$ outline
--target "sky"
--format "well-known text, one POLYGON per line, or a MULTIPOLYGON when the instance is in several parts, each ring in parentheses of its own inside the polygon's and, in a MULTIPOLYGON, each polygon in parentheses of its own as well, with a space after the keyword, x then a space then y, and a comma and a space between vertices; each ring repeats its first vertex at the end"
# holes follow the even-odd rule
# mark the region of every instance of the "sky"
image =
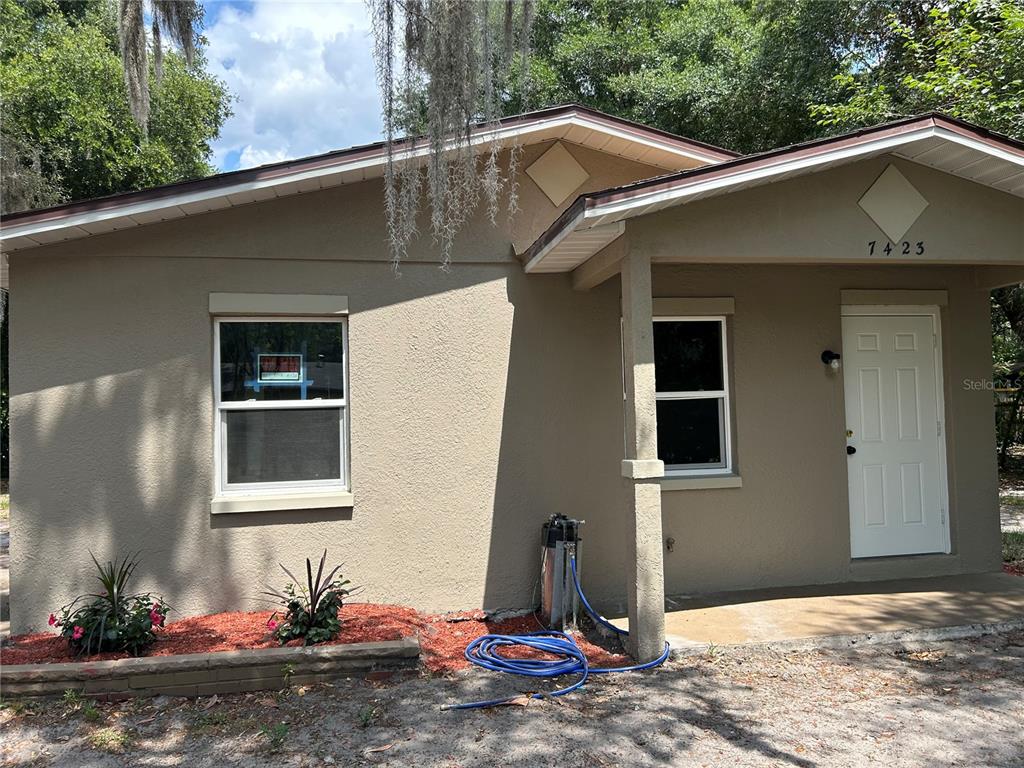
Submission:
POLYGON ((208 71, 225 81, 236 99, 232 106, 234 114, 222 128, 220 137, 213 145, 213 163, 224 172, 376 141, 381 137, 380 111, 372 49, 372 37, 369 17, 363 0, 205 0, 208 71))

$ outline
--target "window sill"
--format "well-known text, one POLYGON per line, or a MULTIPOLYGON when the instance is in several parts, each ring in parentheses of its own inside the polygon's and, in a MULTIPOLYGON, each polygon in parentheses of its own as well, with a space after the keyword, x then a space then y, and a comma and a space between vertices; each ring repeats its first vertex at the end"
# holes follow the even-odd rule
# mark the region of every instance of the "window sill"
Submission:
POLYGON ((661 491, 669 491, 738 488, 742 487, 742 480, 741 476, 734 474, 722 475, 674 476, 666 476, 661 479, 661 491))
POLYGON ((266 494, 224 495, 216 496, 210 501, 210 514, 220 514, 304 510, 332 508, 348 508, 353 506, 354 498, 352 493, 347 491, 331 491, 329 492, 300 492, 284 494, 266 494))

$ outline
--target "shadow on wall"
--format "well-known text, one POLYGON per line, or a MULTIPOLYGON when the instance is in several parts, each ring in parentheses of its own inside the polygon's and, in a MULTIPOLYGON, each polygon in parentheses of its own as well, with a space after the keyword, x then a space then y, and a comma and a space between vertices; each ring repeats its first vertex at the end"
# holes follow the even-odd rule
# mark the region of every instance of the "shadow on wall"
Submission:
MULTIPOLYGON (((386 262, 261 262, 257 271, 241 260, 152 259, 132 265, 130 259, 82 260, 55 257, 30 266, 32 287, 44 284, 78 322, 65 327, 27 296, 23 307, 15 294, 14 335, 36 340, 15 363, 14 490, 16 509, 12 522, 12 609, 15 632, 44 626, 48 614, 92 586, 90 551, 103 560, 134 551, 142 555, 133 586, 165 595, 176 616, 249 607, 268 581, 279 582, 278 561, 294 563, 324 547, 343 559, 363 534, 386 541, 395 534, 385 514, 371 520, 357 508, 213 516, 208 509, 213 488, 211 351, 212 333, 207 303, 209 291, 307 293, 341 288, 355 298, 353 312, 368 312, 499 280, 519 266, 505 263, 456 267, 439 279, 435 265, 408 265, 401 280, 394 279, 386 262), (120 281, 103 276, 123 268, 130 276, 120 281), (133 278, 145 273, 146 288, 133 278)), ((401 468, 390 465, 382 470, 395 486, 401 484, 401 468)), ((377 405, 365 397, 359 407, 368 411, 377 405)), ((400 350, 408 341, 400 338, 388 341, 400 350)), ((460 477, 463 468, 451 467, 452 476, 460 477)))
MULTIPOLYGON (((516 262, 458 265, 439 279, 434 265, 409 264, 395 281, 384 262, 261 261, 258 269, 241 259, 111 258, 52 257, 25 264, 26 285, 55 297, 77 324, 62 329, 32 292, 12 315, 14 334, 36 341, 20 363, 14 353, 15 441, 11 556, 14 632, 44 626, 46 614, 91 587, 90 549, 101 560, 137 550, 142 555, 134 587, 164 594, 177 616, 249 606, 268 581, 279 581, 278 564, 326 548, 351 562, 352 541, 366 535, 387 543, 399 530, 401 547, 385 547, 381 562, 360 561, 360 569, 384 575, 368 599, 406 601, 435 589, 449 594, 454 607, 523 608, 531 604, 539 570, 540 528, 549 515, 559 512, 588 520, 584 578, 595 597, 622 595, 618 468, 622 447, 622 399, 615 281, 587 294, 572 291, 565 275, 528 279, 516 262), (479 316, 480 328, 467 331, 456 322, 421 325, 442 295, 457 310, 459 292, 500 282, 512 307, 511 345, 507 367, 497 456, 475 464, 495 466, 494 497, 466 481, 466 467, 437 462, 435 437, 393 403, 353 398, 353 418, 375 418, 375 428, 352 442, 354 475, 358 451, 362 470, 374 473, 361 496, 371 514, 349 509, 211 516, 208 508, 213 486, 210 291, 309 293, 337 286, 351 297, 353 317, 388 308, 384 322, 415 329, 416 338, 374 336, 373 344, 388 346, 381 359, 402 360, 408 376, 429 377, 446 347, 430 343, 436 333, 459 335, 495 326, 493 316, 479 316), (437 556, 420 542, 413 520, 422 521, 395 449, 423 465, 407 473, 443 472, 431 495, 456 482, 467 504, 479 499, 479 508, 451 511, 470 516, 486 543, 476 539, 463 546, 487 547, 484 570, 435 569, 428 584, 420 558, 437 556), (390 424, 419 443, 366 444, 390 424), (124 280, 110 281, 111 270, 126 270, 124 280), (417 583, 420 594, 394 588, 417 583)), ((460 366, 473 363, 475 340, 457 337, 460 366)), ((477 419, 475 410, 442 403, 448 418, 477 419)), ((374 397, 416 390, 423 382, 410 380, 374 397)), ((491 303, 481 303, 461 310, 472 324, 473 312, 490 312, 491 303)), ((463 456, 474 444, 446 445, 447 456, 463 456)), ((394 379, 395 373, 377 361, 373 377, 394 379)))
POLYGON ((12 515, 12 591, 15 629, 43 626, 47 615, 74 595, 93 590, 90 552, 102 561, 135 551, 141 556, 132 588, 173 596, 198 579, 203 590, 219 593, 218 602, 229 604, 240 597, 238 582, 230 578, 232 567, 231 543, 225 537, 208 537, 198 524, 207 498, 208 452, 180 450, 193 425, 186 403, 201 403, 208 386, 187 359, 136 361, 144 367, 120 375, 85 379, 63 388, 66 406, 53 410, 40 397, 21 395, 13 426, 16 512, 12 515), (182 397, 172 403, 155 396, 159 378, 168 374, 175 369, 182 397), (21 464, 21 457, 47 457, 49 472, 45 477, 21 464), (202 567, 189 557, 190 540, 204 535, 202 567), (133 425, 133 431, 111 428, 111 424, 133 425))
MULTIPOLYGON (((142 557, 134 586, 164 594, 177 616, 250 606, 266 582, 278 580, 278 561, 294 562, 326 546, 367 589, 366 599, 421 604, 443 592, 449 608, 523 609, 534 603, 541 524, 554 512, 586 519, 583 577, 596 600, 621 595, 623 565, 620 478, 622 419, 616 280, 586 294, 573 291, 566 276, 526 277, 517 262, 458 265, 440 277, 434 265, 408 264, 397 281, 383 262, 261 261, 257 270, 241 259, 103 258, 45 258, 23 266, 27 287, 46 286, 50 304, 25 291, 24 307, 15 294, 14 334, 33 342, 15 369, 15 519, 11 521, 14 631, 43 626, 48 613, 91 586, 90 549, 100 560, 139 550, 142 557), (286 293, 337 291, 350 295, 354 322, 394 324, 400 333, 381 332, 361 342, 364 365, 353 379, 353 419, 373 420, 373 428, 353 437, 353 480, 360 488, 356 509, 210 516, 208 504, 213 487, 210 291, 286 293), (474 411, 474 405, 442 403, 447 418, 498 424, 497 455, 480 462, 465 453, 481 448, 469 440, 442 449, 463 462, 441 461, 435 435, 409 415, 396 394, 419 391, 433 375, 467 376, 446 366, 446 342, 452 342, 460 365, 474 365, 489 327, 508 328, 491 314, 510 310, 511 332, 500 413, 474 411), (421 539, 424 507, 459 516, 480 538, 469 543, 478 557, 468 565, 453 556, 450 563, 421 539), (494 291, 483 290, 468 308, 459 293, 487 287, 505 288, 510 305, 493 305, 494 291), (463 313, 462 320, 420 322, 435 315, 439 304, 463 313), (457 487, 467 508, 430 504, 457 487), (374 539, 378 556, 350 553, 363 536, 374 539), (77 322, 63 327, 53 319, 54 300, 77 322), (480 484, 468 462, 494 473, 492 485, 480 484), (435 484, 417 499, 413 480, 430 475, 435 484), (374 444, 384 429, 408 443, 374 444), (398 374, 384 360, 406 367, 398 374)), ((483 376, 459 383, 459 397, 472 397, 472 386, 502 386, 483 376)), ((445 536, 444 520, 430 522, 436 540, 445 536)), ((503 337, 482 361, 505 353, 503 337)), ((474 435, 468 423, 453 434, 474 435)))
POLYGON ((623 487, 618 468, 622 454, 623 419, 619 327, 619 281, 611 280, 591 292, 574 292, 566 275, 530 276, 515 270, 508 280, 508 297, 514 309, 489 555, 483 606, 490 611, 538 606, 542 524, 554 513, 585 520, 581 550, 581 574, 589 596, 600 603, 622 596, 625 584, 625 528, 623 487))

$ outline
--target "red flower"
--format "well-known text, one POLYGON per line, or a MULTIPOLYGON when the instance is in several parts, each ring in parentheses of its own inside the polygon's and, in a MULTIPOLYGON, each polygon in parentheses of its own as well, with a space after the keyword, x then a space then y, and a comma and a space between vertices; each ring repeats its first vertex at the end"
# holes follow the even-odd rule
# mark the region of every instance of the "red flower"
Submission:
POLYGON ((54 626, 58 623, 56 618, 54 614, 52 612, 49 616, 48 623, 50 627, 54 626))
POLYGON ((272 618, 268 620, 267 625, 268 629, 272 631, 276 629, 278 625, 276 621, 272 618))
POLYGON ((84 634, 84 629, 80 626, 76 625, 73 627, 72 640, 78 640, 82 638, 84 634))

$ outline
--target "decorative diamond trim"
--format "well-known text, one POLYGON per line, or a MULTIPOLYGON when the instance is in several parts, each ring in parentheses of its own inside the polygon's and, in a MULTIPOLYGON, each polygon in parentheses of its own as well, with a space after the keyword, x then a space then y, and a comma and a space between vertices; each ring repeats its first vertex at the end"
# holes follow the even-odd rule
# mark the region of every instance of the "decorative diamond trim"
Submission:
POLYGON ((929 203, 895 166, 890 164, 859 200, 859 205, 872 220, 892 242, 900 241, 926 208, 929 203))
POLYGON ((590 177, 588 173, 561 143, 556 143, 525 170, 527 174, 556 206, 560 205, 590 177))

